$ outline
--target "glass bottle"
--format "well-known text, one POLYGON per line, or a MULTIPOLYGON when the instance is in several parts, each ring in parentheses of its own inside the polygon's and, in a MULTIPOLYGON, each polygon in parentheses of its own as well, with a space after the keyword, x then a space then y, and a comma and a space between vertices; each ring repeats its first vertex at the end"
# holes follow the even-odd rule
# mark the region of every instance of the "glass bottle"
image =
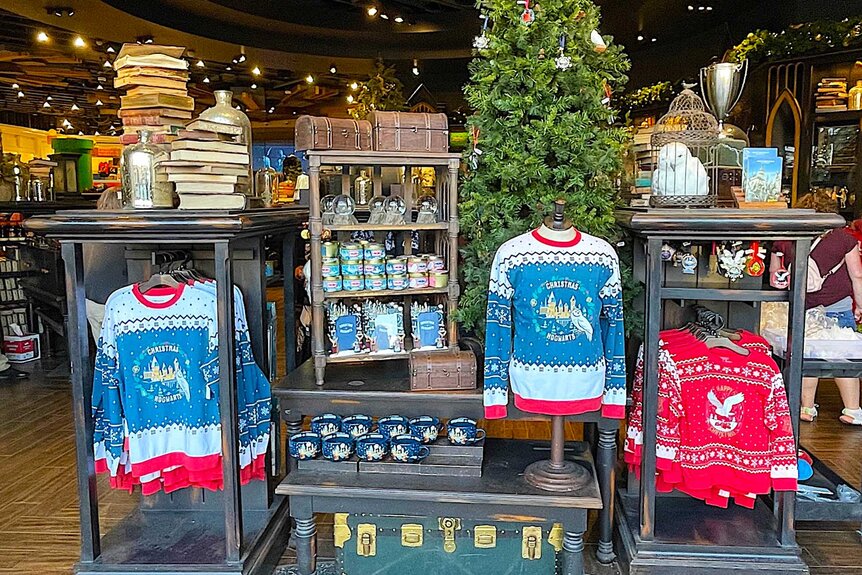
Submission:
POLYGON ((241 176, 238 181, 237 186, 238 191, 250 196, 255 195, 253 188, 253 175, 250 161, 253 156, 251 123, 247 115, 232 106, 233 93, 229 90, 215 90, 214 95, 216 104, 199 115, 200 119, 223 124, 238 126, 242 127, 242 142, 246 144, 249 158, 248 171, 248 176, 241 176))
POLYGON ((16 156, 13 167, 14 202, 20 202, 29 201, 29 177, 25 175, 23 166, 20 160, 20 156, 16 156))
POLYGON ((372 187, 373 183, 372 179, 367 176, 366 170, 360 170, 360 175, 354 179, 354 199, 357 205, 366 205, 372 194, 372 187))
POLYGON ((849 90, 848 108, 851 110, 862 110, 862 80, 857 80, 855 86, 849 90))
POLYGON ((168 159, 168 154, 164 149, 150 142, 150 132, 142 129, 139 133, 139 143, 128 146, 124 149, 121 157, 123 200, 123 207, 129 209, 168 208, 173 207, 173 202, 171 186, 166 177, 156 176, 156 166, 161 162, 168 159))
POLYGON ((255 172, 255 190, 256 196, 262 198, 264 206, 268 207, 272 206, 278 195, 278 188, 280 180, 280 175, 271 165, 270 158, 264 155, 263 162, 263 167, 255 172))

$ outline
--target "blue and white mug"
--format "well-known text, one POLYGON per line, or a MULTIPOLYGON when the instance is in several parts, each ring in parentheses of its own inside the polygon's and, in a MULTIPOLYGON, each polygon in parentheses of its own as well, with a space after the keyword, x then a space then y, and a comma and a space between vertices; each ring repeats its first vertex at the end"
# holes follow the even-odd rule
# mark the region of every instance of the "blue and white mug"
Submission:
POLYGON ((324 458, 333 461, 343 461, 350 458, 353 453, 354 447, 354 440, 347 433, 341 432, 336 432, 326 436, 322 440, 322 451, 324 458))
POLYGON ((311 423, 311 431, 315 432, 324 437, 341 430, 341 417, 335 414, 327 413, 312 418, 311 423))
POLYGON ((308 431, 295 434, 290 437, 288 441, 289 452, 291 456, 299 460, 306 460, 315 458, 320 453, 321 447, 321 437, 318 433, 308 431))
POLYGON ((382 461, 388 450, 388 444, 387 437, 381 433, 378 432, 374 433, 367 433, 356 438, 355 443, 356 455, 361 459, 367 461, 382 461))
POLYGON ((439 433, 442 428, 439 418, 431 416, 422 416, 411 419, 409 422, 411 433, 420 438, 423 443, 430 443, 435 441, 438 437, 439 433))
POLYGON ((379 419, 377 423, 378 427, 378 431, 390 439, 395 436, 409 433, 409 421, 404 417, 400 415, 391 415, 379 419))
POLYGON ((469 418, 463 417, 454 419, 449 421, 447 431, 447 435, 450 443, 457 445, 468 445, 476 443, 485 438, 485 431, 477 426, 477 422, 469 418))
POLYGON ((421 444, 421 438, 411 435, 398 435, 391 439, 390 453, 395 461, 410 463, 416 463, 427 457, 430 453, 430 447, 421 444))
POLYGON ((354 439, 371 431, 373 423, 372 419, 370 416, 359 414, 355 414, 342 419, 341 424, 341 431, 347 433, 354 439))

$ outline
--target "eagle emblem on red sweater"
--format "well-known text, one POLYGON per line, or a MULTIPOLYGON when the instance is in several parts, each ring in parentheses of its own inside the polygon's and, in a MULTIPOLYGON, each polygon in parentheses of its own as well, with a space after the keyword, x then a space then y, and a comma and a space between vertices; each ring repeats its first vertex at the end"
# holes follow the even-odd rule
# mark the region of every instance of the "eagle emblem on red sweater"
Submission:
POLYGON ((742 418, 743 410, 741 406, 745 398, 742 392, 726 396, 723 400, 719 400, 716 391, 730 393, 734 390, 727 388, 721 389, 726 386, 721 386, 708 392, 707 397, 709 403, 707 420, 714 431, 722 435, 730 435, 735 433, 742 418))

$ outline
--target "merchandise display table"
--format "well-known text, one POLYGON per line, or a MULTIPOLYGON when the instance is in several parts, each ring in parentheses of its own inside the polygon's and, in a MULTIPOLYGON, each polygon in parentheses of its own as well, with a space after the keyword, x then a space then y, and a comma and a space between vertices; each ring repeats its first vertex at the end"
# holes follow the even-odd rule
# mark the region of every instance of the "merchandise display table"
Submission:
POLYGON ((525 441, 487 440, 485 462, 482 478, 463 478, 411 476, 409 482, 400 482, 397 476, 366 475, 361 473, 324 473, 298 470, 290 473, 276 489, 276 494, 289 496, 290 515, 296 519, 297 560, 300 575, 312 575, 316 569, 314 513, 333 513, 344 512, 373 514, 452 517, 494 521, 562 522, 564 533, 562 548, 563 575, 584 575, 583 535, 587 525, 587 510, 602 508, 602 501, 591 456, 586 445, 582 443, 573 444, 571 459, 588 469, 592 475, 591 484, 576 494, 561 494, 541 491, 526 483, 521 472, 527 464, 547 457, 547 452, 525 441))

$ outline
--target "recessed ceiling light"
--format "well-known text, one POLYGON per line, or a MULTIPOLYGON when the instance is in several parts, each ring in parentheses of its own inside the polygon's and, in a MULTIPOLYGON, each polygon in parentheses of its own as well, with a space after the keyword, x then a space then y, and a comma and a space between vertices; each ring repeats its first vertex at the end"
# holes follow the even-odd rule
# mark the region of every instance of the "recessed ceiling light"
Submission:
POLYGON ((99 99, 98 99, 95 104, 97 106, 102 106, 103 104, 103 102, 99 99))
POLYGON ((205 64, 203 60, 199 59, 196 63, 195 65, 200 68, 204 68, 205 66, 205 64))
POLYGON ((656 42, 657 40, 657 38, 653 37, 652 39, 651 37, 651 42, 656 42))
POLYGON ((96 90, 102 90, 104 89, 101 83, 97 85, 96 90))
POLYGON ((86 46, 86 43, 84 39, 80 36, 76 36, 73 42, 73 45, 78 48, 82 48, 86 46))
POLYGON ((420 75, 420 71, 418 65, 418 61, 419 60, 415 59, 413 60, 413 64, 412 71, 413 75, 418 76, 420 75))
POLYGON ((706 11, 712 11, 713 9, 713 7, 711 6, 706 6, 706 11))
POLYGON ((693 11, 695 9, 693 5, 688 5, 687 8, 689 11, 693 11))
POLYGON ((271 114, 275 112, 275 108, 274 107, 270 107, 272 108, 269 108, 268 113, 271 114))
POLYGON ((208 77, 204 77, 203 82, 204 83, 210 83, 210 81, 208 77))
POLYGON ((23 93, 24 92, 19 90, 17 94, 18 99, 19 98, 22 98, 26 95, 23 93))
POLYGON ((387 14, 383 13, 381 13, 380 16, 383 19, 388 20, 389 18, 389 16, 387 14))
POLYGON ((232 67, 230 66, 226 66, 225 70, 227 71, 231 71, 232 69, 232 67))
POLYGON ((375 6, 371 6, 367 8, 367 14, 372 17, 376 15, 377 15, 378 11, 377 7, 375 6))
POLYGON ((18 83, 13 83, 11 87, 13 89, 19 89, 20 87, 18 83))
POLYGON ((45 43, 49 41, 49 37, 46 32, 40 30, 37 34, 36 39, 38 42, 45 43))
POLYGON ((48 101, 52 101, 53 98, 50 95, 46 97, 47 102, 48 101))
POLYGON ((76 103, 73 103, 70 109, 73 111, 78 111, 80 110, 79 105, 78 107, 76 103))
POLYGON ((704 11, 705 9, 705 7, 703 6, 698 6, 698 11, 704 11))
POLYGON ((305 81, 309 84, 313 84, 314 82, 314 78, 312 74, 308 74, 305 79, 305 81))
POLYGON ((43 103, 42 107, 45 108, 51 108, 51 104, 47 101, 43 103))
POLYGON ((261 73, 260 67, 256 66, 251 70, 252 75, 259 76, 261 73))
POLYGON ((78 134, 79 136, 83 136, 84 134, 84 132, 80 130, 79 130, 78 134))
POLYGON ((103 62, 103 67, 107 68, 111 68, 112 66, 112 65, 109 60, 105 60, 104 64, 103 62))
POLYGON ((643 41, 644 40, 644 36, 639 34, 637 37, 638 42, 639 41, 643 41))
POLYGON ((329 70, 331 74, 336 74, 337 72, 337 68, 335 64, 331 64, 329 70))
POLYGON ((256 83, 252 83, 251 85, 251 89, 257 89, 257 85, 256 83))
POLYGON ((115 49, 111 46, 109 45, 106 50, 107 53, 115 53, 115 49))
POLYGON ((403 23, 404 21, 403 17, 400 16, 396 16, 393 20, 397 23, 403 23))
POLYGON ((94 136, 99 136, 100 134, 100 133, 97 129, 94 133, 94 136))

